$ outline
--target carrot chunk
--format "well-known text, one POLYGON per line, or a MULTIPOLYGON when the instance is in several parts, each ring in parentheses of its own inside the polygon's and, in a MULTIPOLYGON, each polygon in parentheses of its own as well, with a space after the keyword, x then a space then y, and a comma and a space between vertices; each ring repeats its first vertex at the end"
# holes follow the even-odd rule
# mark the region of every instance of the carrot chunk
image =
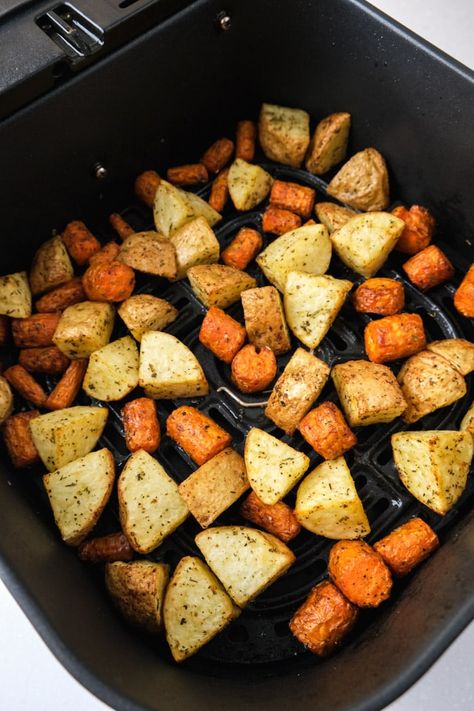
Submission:
POLYGON ((234 150, 234 143, 229 139, 225 138, 221 138, 210 146, 202 157, 201 162, 210 173, 217 173, 229 162, 234 150))
POLYGON ((3 435, 6 447, 14 467, 19 468, 27 467, 39 461, 39 455, 32 439, 29 422, 41 414, 38 410, 26 411, 10 416, 5 422, 3 426, 3 435))
POLYGON ((208 311, 202 323, 199 335, 199 339, 202 344, 214 353, 215 356, 226 363, 230 364, 237 353, 242 347, 245 341, 246 336, 246 332, 243 326, 222 310, 217 307, 211 307, 208 311))
POLYGON ((43 347, 53 345, 53 337, 61 315, 60 313, 45 313, 35 314, 29 317, 12 320, 12 334, 15 345, 20 348, 27 347, 43 347))
POLYGON ((296 228, 300 227, 302 222, 299 216, 289 211, 278 208, 270 204, 265 211, 262 218, 262 227, 264 231, 274 234, 281 235, 296 228))
POLYGON ((236 236, 228 246, 221 254, 221 258, 224 264, 244 271, 248 265, 255 257, 261 249, 263 244, 262 238, 259 232, 251 228, 245 227, 240 229, 236 236))
POLYGON ((231 444, 232 437, 212 419, 193 407, 189 406, 181 406, 172 412, 166 422, 167 434, 184 449, 194 462, 200 466, 231 444))
POLYGON ((260 392, 268 387, 275 377, 277 372, 277 361, 274 353, 267 345, 257 350, 253 344, 248 344, 241 349, 234 358, 231 365, 232 380, 240 391, 246 393, 260 392))
POLYGON ((403 264, 403 269, 412 283, 420 289, 424 291, 435 287, 454 276, 455 270, 453 266, 444 253, 436 245, 431 245, 416 254, 403 264))
POLYGON ((314 189, 291 182, 287 182, 279 180, 275 180, 272 185, 269 201, 271 205, 281 209, 288 210, 304 218, 309 218, 313 210, 316 193, 314 189))
POLYGON ((58 410, 63 409, 72 405, 80 389, 87 367, 88 359, 77 359, 72 361, 65 372, 48 397, 45 403, 45 407, 50 410, 58 410))
POLYGON ((170 183, 180 186, 192 186, 207 182, 209 178, 207 169, 203 164, 199 163, 195 164, 187 164, 167 169, 167 178, 170 183))
POLYGON ((161 181, 159 176, 154 170, 148 170, 138 176, 135 181, 134 187, 135 193, 139 199, 143 201, 148 207, 153 207, 156 191, 161 181))
POLYGON ((253 121, 247 120, 238 121, 236 135, 236 152, 235 157, 240 158, 248 162, 252 162, 255 155, 256 134, 257 132, 256 125, 253 121))
POLYGON ((340 409, 333 402, 324 402, 316 408, 310 411, 300 422, 298 428, 304 438, 313 448, 319 454, 325 459, 334 459, 342 455, 357 443, 357 438, 347 424, 340 409))
POLYGON ((61 311, 72 305, 80 302, 86 300, 86 296, 82 285, 82 281, 80 277, 76 277, 53 290, 43 295, 36 303, 36 308, 38 312, 43 313, 61 311))
POLYGON ((378 363, 409 357, 424 349, 426 342, 422 318, 417 314, 398 314, 370 322, 365 328, 364 336, 366 353, 370 361, 378 363))
POLYGON ((329 574, 334 583, 350 602, 360 607, 377 607, 390 596, 392 585, 392 577, 390 571, 379 554, 367 544, 360 540, 344 540, 338 542, 331 548, 328 566, 329 574))
POLYGON ((296 518, 294 511, 287 504, 282 501, 270 505, 262 502, 252 490, 240 507, 240 512, 243 517, 272 534, 276 536, 285 542, 289 541, 296 537, 301 531, 301 526, 296 518))
POLYGON ((154 400, 146 397, 141 397, 126 403, 122 411, 126 445, 130 452, 134 452, 143 449, 149 453, 153 453, 158 449, 161 437, 159 421, 154 400))
POLYGON ((353 297, 353 301, 356 311, 363 313, 370 313, 385 316, 393 315, 401 311, 404 307, 405 301, 403 284, 393 279, 376 277, 368 279, 355 290, 353 297))
POLYGON ((208 201, 210 206, 215 210, 220 213, 223 211, 229 197, 228 180, 229 169, 225 169, 220 171, 212 183, 210 196, 208 201))
POLYGON ((474 318, 474 264, 472 264, 454 295, 454 305, 458 312, 467 317, 474 318))
POLYGON ((406 225, 396 245, 395 249, 401 252, 412 255, 420 251, 429 246, 433 236, 435 225, 435 221, 433 217, 427 209, 418 205, 413 205, 408 209, 402 206, 397 207, 392 210, 392 214, 404 221, 406 225))
POLYGON ((26 400, 30 402, 37 407, 43 407, 47 397, 45 392, 40 385, 22 365, 17 364, 6 369, 3 375, 12 387, 26 400))
POLYGON ((436 534, 429 525, 419 518, 413 518, 374 544, 374 549, 383 559, 394 574, 400 577, 407 574, 428 557, 439 547, 439 540, 436 534))
POLYGON ((133 269, 124 263, 116 261, 110 262, 102 262, 90 265, 83 276, 83 284, 86 295, 91 301, 108 302, 122 302, 132 295, 135 284, 135 277, 133 269))
POLYGON ((86 264, 93 255, 99 251, 101 247, 100 243, 87 227, 82 221, 72 221, 66 227, 62 235, 62 239, 70 255, 76 262, 80 266, 86 264))

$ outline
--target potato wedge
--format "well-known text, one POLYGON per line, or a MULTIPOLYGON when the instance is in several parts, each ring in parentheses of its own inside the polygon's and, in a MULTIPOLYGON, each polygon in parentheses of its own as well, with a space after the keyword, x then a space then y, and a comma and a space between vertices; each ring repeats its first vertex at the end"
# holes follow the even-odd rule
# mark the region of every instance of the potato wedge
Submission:
POLYGON ((339 458, 323 462, 307 475, 298 488, 295 510, 296 517, 303 527, 318 535, 337 540, 362 538, 369 534, 371 529, 362 503, 359 497, 351 474, 343 456, 339 458))
POLYGON ((257 263, 269 281, 280 291, 284 293, 288 272, 293 271, 301 271, 319 275, 323 274, 327 271, 331 259, 332 247, 326 227, 322 225, 307 225, 287 233, 274 240, 266 248, 256 259, 257 263))
POLYGON ((163 615, 167 641, 175 661, 181 662, 194 654, 240 614, 240 609, 234 605, 219 581, 203 561, 196 557, 186 556, 180 560, 167 589, 163 608, 163 615))
POLYGON ((322 224, 326 226, 330 234, 341 227, 353 217, 357 214, 354 210, 329 202, 320 202, 315 205, 315 212, 317 217, 322 224))
POLYGON ((331 241, 338 256, 349 268, 367 278, 372 277, 382 266, 395 246, 400 235, 403 231, 405 223, 400 219, 388 213, 382 212, 373 212, 369 214, 357 215, 349 220, 341 227, 331 234, 331 241))
POLYGON ((474 442, 474 401, 473 401, 464 416, 461 422, 460 426, 460 430, 465 430, 469 431, 472 435, 474 442))
POLYGON ((243 607, 285 573, 295 560, 294 554, 284 543, 271 534, 242 526, 225 526, 211 528, 198 534, 195 539, 196 544, 204 556, 208 565, 221 582, 229 595, 239 607, 243 607))
POLYGON ((12 391, 8 382, 4 377, 0 376, 0 425, 4 423, 6 419, 10 416, 13 410, 13 395, 12 391))
POLYGON ((177 270, 174 278, 178 280, 185 278, 189 268, 203 264, 209 264, 217 262, 219 258, 220 250, 219 243, 213 231, 204 217, 200 216, 185 224, 172 235, 171 241, 176 253, 177 270))
POLYGON ((108 410, 102 407, 82 406, 71 407, 41 415, 30 422, 30 429, 34 444, 44 464, 49 471, 53 471, 87 454, 94 448, 102 433, 108 417, 108 410))
POLYGON ((239 300, 242 292, 256 286, 256 280, 245 272, 231 267, 218 264, 200 265, 190 268, 186 273, 195 296, 208 308, 215 306, 224 309, 239 300))
POLYGON ((391 370, 386 366, 362 360, 351 360, 333 367, 331 374, 339 398, 351 427, 389 422, 402 414, 408 407, 395 376, 391 370))
POLYGON ((104 448, 81 457, 44 476, 43 481, 53 512, 56 523, 63 539, 69 545, 78 546, 93 528, 98 520, 111 494, 115 476, 115 465, 113 455, 108 449, 104 448))
POLYGON ((118 310, 118 314, 122 319, 134 338, 140 342, 145 331, 161 331, 174 321, 178 315, 178 311, 172 304, 165 300, 148 294, 138 294, 132 296, 121 304, 118 310))
POLYGON ((346 112, 338 112, 330 115, 323 119, 317 126, 307 152, 305 164, 307 171, 321 176, 343 160, 346 156, 348 140, 351 122, 351 115, 346 112))
POLYGON ((150 331, 143 334, 141 342, 139 369, 139 385, 144 389, 146 396, 157 399, 170 399, 184 397, 204 396, 208 393, 209 387, 204 373, 198 360, 188 347, 175 337, 168 333, 156 331, 150 331))
POLYGON ((74 270, 64 243, 60 237, 53 237, 42 244, 35 254, 29 276, 31 291, 34 296, 45 292, 55 287, 59 286, 72 279, 74 275, 74 270))
POLYGON ((0 314, 16 318, 25 318, 30 316, 32 311, 32 297, 26 272, 19 272, 0 277, 0 314))
POLYGON ((425 350, 418 353, 410 358, 403 364, 397 378, 408 406, 403 415, 403 420, 407 423, 413 423, 428 414, 451 404, 465 395, 467 390, 464 378, 444 357, 433 352, 425 350))
POLYGON ((62 314, 53 337, 53 342, 65 355, 71 359, 88 358, 94 351, 108 344, 113 329, 115 313, 113 306, 107 303, 85 301, 66 308, 62 314))
POLYGON ((120 249, 117 260, 126 264, 135 270, 151 275, 163 277, 169 279, 175 279, 177 272, 177 262, 176 253, 174 247, 167 238, 162 237, 159 233, 152 231, 134 233, 125 239, 120 249))
POLYGON ((272 182, 272 176, 258 165, 248 163, 241 158, 237 158, 230 167, 228 177, 228 187, 230 196, 236 209, 243 211, 253 209, 266 198, 270 190, 272 182))
POLYGON ((427 350, 431 351, 444 358, 449 362, 451 366, 457 370, 461 375, 465 376, 474 371, 474 344, 466 339, 457 338, 435 341, 431 342, 426 346, 427 350))
POLYGON ((89 396, 105 402, 120 400, 134 390, 138 383, 139 353, 135 342, 129 335, 110 343, 91 354, 83 383, 83 389, 89 396))
POLYGON ((189 513, 187 505, 179 493, 177 484, 171 479, 158 461, 144 450, 138 450, 129 457, 119 477, 117 486, 119 505, 119 514, 122 527, 132 547, 139 553, 146 554, 154 549, 186 519, 189 513))
POLYGON ((436 430, 419 432, 411 431, 395 433, 391 438, 394 460, 402 482, 411 494, 419 501, 440 515, 446 514, 455 504, 464 490, 474 449, 473 439, 468 431, 445 431, 436 430))
POLYGON ((303 161, 310 142, 309 114, 305 111, 271 104, 263 103, 261 108, 258 125, 259 141, 264 153, 270 159, 294 167, 299 167, 303 161))
POLYGON ((284 299, 285 312, 289 327, 296 337, 309 348, 316 348, 327 333, 344 303, 346 297, 352 287, 352 282, 325 275, 319 276, 300 271, 289 271, 287 278, 284 299))
POLYGON ((241 295, 246 329, 249 341, 257 348, 269 347, 277 356, 289 351, 291 347, 291 342, 284 314, 280 294, 274 286, 266 286, 245 290, 241 295))
POLYGON ((389 181, 387 168, 384 158, 375 148, 367 148, 357 153, 347 161, 329 183, 327 193, 353 208, 365 211, 383 210, 389 205, 389 181))
POLYGON ((262 430, 254 427, 250 429, 246 438, 244 453, 245 464, 250 485, 258 497, 263 503, 271 505, 277 502, 285 496, 302 477, 308 468, 310 461, 306 455, 262 430))
POLYGON ((330 370, 325 362, 301 348, 297 348, 276 383, 271 394, 265 409, 265 415, 288 434, 293 434, 299 423, 309 410, 320 394, 329 376, 330 370))
POLYGON ((209 204, 193 193, 187 192, 171 184, 165 180, 161 180, 156 190, 153 209, 155 225, 158 232, 166 237, 170 237, 183 225, 197 217, 203 216, 211 227, 221 219, 221 215, 212 208, 209 204))
POLYGON ((202 528, 207 528, 222 513, 234 503, 249 487, 244 460, 239 454, 229 447, 213 457, 201 466, 179 485, 178 490, 185 501, 190 511, 202 528))
POLYGON ((107 589, 117 607, 127 622, 150 633, 159 633, 163 627, 162 611, 165 592, 169 577, 169 566, 163 563, 158 563, 147 560, 139 560, 131 562, 124 562, 118 561, 106 564, 105 581, 107 589))

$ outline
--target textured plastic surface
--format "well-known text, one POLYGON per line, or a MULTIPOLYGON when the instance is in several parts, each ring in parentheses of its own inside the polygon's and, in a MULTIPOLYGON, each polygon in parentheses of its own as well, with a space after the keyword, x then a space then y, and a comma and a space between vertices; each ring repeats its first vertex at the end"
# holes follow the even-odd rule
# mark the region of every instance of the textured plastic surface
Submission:
MULTIPOLYGON (((420 110, 428 114, 432 96, 411 74, 414 61, 437 80, 438 91, 467 96, 472 82, 455 67, 451 68, 353 2, 283 3, 269 12, 270 3, 238 4, 230 33, 217 34, 214 21, 219 5, 203 2, 85 74, 53 96, 4 123, 0 135, 5 150, 4 195, 10 208, 5 214, 4 234, 15 235, 15 248, 6 252, 4 269, 20 267, 52 227, 60 228, 68 218, 84 218, 103 239, 110 236, 104 223, 108 211, 130 202, 130 175, 154 164, 158 168, 197 156, 211 139, 231 131, 236 118, 254 115, 262 98, 306 107, 316 117, 342 107, 352 111, 355 123, 351 151, 374 144, 390 159, 394 197, 421 202, 435 211, 448 254, 463 272, 469 259, 470 201, 463 173, 471 136, 461 131, 466 117, 456 115, 457 128, 434 155, 429 149, 442 127, 441 105, 420 145, 409 140, 420 110), (66 121, 70 127, 68 143, 45 147, 34 138, 42 125, 57 129, 66 121), (172 56, 179 39, 185 48, 179 60, 151 73, 160 57, 172 56), (291 34, 299 26, 298 39, 285 53, 265 53, 291 34), (109 170, 109 179, 99 184, 89 170, 99 157, 109 170), (212 79, 205 79, 193 60, 197 56, 215 70, 212 79), (358 73, 358 91, 342 76, 356 56, 353 71, 358 73), (253 61, 258 61, 265 84, 249 71, 253 61), (379 37, 367 45, 371 63, 360 48, 365 39, 379 37), (395 65, 390 76, 381 56, 387 56, 395 65), (236 54, 245 34, 248 53, 236 54), (441 205, 442 192, 455 199, 441 205), (402 116, 398 110, 403 96, 407 102, 402 116), (441 161, 445 171, 433 169, 441 161)), ((200 709, 211 704, 218 709, 305 707, 343 709, 369 709, 382 706, 414 680, 472 616, 474 575, 465 562, 472 545, 471 488, 454 512, 443 520, 440 532, 445 546, 413 578, 398 588, 396 604, 363 616, 351 643, 335 658, 321 663, 303 651, 287 632, 288 617, 323 571, 328 545, 304 532, 294 543, 298 564, 254 603, 236 624, 180 669, 159 658, 167 653, 126 629, 109 606, 99 575, 88 574, 72 552, 62 547, 34 477, 16 476, 0 480, 4 536, 0 544, 4 575, 27 612, 67 667, 98 695, 119 708, 200 709)), ((359 435, 358 449, 348 457, 376 534, 384 532, 418 509, 398 482, 386 444, 395 423, 384 428, 368 428, 359 435)), ((425 296, 408 287, 408 305, 421 313, 431 338, 463 334, 472 339, 469 322, 452 314, 452 286, 442 286, 425 296)), ((364 319, 347 306, 319 350, 328 363, 362 354, 361 338, 364 319)), ((261 410, 247 410, 245 417, 224 394, 200 405, 234 434, 237 447, 250 423, 262 423, 261 410)), ((203 311, 186 285, 172 286, 170 296, 182 313, 171 331, 194 347, 203 311)), ((192 547, 193 523, 187 523, 160 552, 172 562, 192 547)), ((166 441, 158 454, 179 480, 192 470, 190 461, 166 441)), ((196 346, 213 386, 229 384, 228 369, 196 346)), ((225 244, 241 224, 258 224, 258 214, 236 218, 230 212, 218 233, 225 244)), ((456 426, 461 416, 460 404, 425 419, 424 426, 456 426)), ((105 440, 125 457, 118 416, 112 416, 105 440)), ((146 227, 151 214, 137 205, 123 212, 135 228, 146 227)), ((278 175, 306 182, 309 176, 277 168, 278 175)), ((106 531, 115 524, 113 512, 101 524, 106 531)), ((441 521, 424 510, 430 523, 441 521)))

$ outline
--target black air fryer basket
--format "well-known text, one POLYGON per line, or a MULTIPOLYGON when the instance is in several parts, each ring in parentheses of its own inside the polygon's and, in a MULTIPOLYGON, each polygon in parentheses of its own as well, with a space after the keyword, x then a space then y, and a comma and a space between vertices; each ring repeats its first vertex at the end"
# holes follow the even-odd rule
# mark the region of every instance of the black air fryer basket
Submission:
MULTIPOLYGON (((349 153, 374 145, 391 166, 391 199, 428 206, 438 222, 437 241, 457 268, 456 279, 424 294, 405 281, 407 310, 421 314, 429 339, 464 337, 474 341, 474 323, 454 312, 453 291, 473 258, 474 210, 471 187, 474 142, 471 125, 474 106, 472 74, 365 4, 355 0, 233 0, 224 6, 212 0, 187 3, 162 0, 94 3, 81 0, 65 4, 10 2, 0 14, 0 50, 3 54, 0 133, 2 220, 2 274, 26 268, 37 246, 71 219, 83 219, 103 241, 113 238, 106 216, 118 210, 136 230, 151 228, 152 213, 133 198, 133 179, 140 171, 196 160, 215 138, 232 135, 238 119, 256 117, 262 100, 304 108, 317 120, 333 111, 350 110, 353 120, 349 153), (11 71, 19 39, 27 41, 21 73, 11 71)), ((471 481, 456 508, 443 518, 418 505, 400 483, 391 458, 390 435, 403 428, 400 421, 358 430, 358 445, 346 456, 372 527, 371 542, 418 513, 440 534, 442 549, 405 582, 397 584, 392 600, 377 611, 364 613, 344 649, 324 662, 307 653, 288 631, 288 620, 314 584, 325 576, 329 542, 303 531, 292 544, 298 560, 288 573, 249 606, 239 619, 192 659, 178 667, 161 642, 152 641, 128 629, 115 612, 104 590, 101 573, 88 569, 60 542, 41 484, 41 472, 13 472, 2 450, 0 485, 0 571, 8 587, 53 652, 77 679, 110 705, 120 710, 245 709, 363 711, 382 708, 415 681, 472 619, 474 608, 474 485, 471 481)), ((194 403, 231 433, 238 451, 250 426, 259 426, 289 442, 262 414, 262 407, 244 407, 236 401, 228 369, 200 345, 197 337, 204 310, 187 284, 140 278, 138 290, 168 298, 181 312, 169 331, 188 344, 202 362, 211 386, 211 395, 194 403)), ((363 356, 364 317, 346 305, 316 353, 330 365, 363 356)), ((196 552, 193 540, 200 527, 189 520, 152 555, 174 566, 182 555, 196 552)), ((191 460, 166 437, 156 456, 179 482, 194 469, 191 460)), ((456 429, 473 395, 472 387, 465 400, 423 418, 422 429, 456 429)), ((261 226, 261 210, 239 216, 229 207, 215 233, 226 246, 241 226, 261 226)), ((119 467, 126 459, 119 404, 112 404, 102 444, 113 449, 119 467)), ((273 176, 316 187, 318 200, 325 200, 325 182, 303 171, 265 163, 273 176)), ((117 530, 116 510, 112 502, 99 523, 98 534, 117 530)), ((380 275, 403 279, 402 258, 393 255, 380 275)), ((311 467, 320 461, 302 439, 293 437, 291 443, 312 456, 311 467)), ((242 522, 234 506, 215 523, 242 522)), ((160 400, 158 410, 162 423, 176 404, 160 400)), ((342 277, 350 274, 342 265, 332 264, 331 274, 342 277)), ((322 398, 333 399, 336 393, 327 385, 322 398)), ((241 320, 241 308, 236 304, 229 312, 241 320)), ((252 273, 263 286, 263 276, 256 269, 252 273)), ((252 405, 263 398, 243 396, 252 405)), ((280 373, 289 356, 279 358, 280 373)))

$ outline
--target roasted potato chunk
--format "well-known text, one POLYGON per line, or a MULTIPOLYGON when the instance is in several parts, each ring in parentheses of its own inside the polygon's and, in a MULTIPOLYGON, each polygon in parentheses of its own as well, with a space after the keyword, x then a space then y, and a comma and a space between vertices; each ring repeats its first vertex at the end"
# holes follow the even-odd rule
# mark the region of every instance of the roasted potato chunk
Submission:
POLYGON ((150 275, 163 277, 169 279, 174 279, 177 275, 177 257, 174 246, 168 239, 162 237, 156 232, 150 231, 134 233, 125 239, 120 249, 117 260, 127 265, 133 269, 150 275))
POLYGON ((110 343, 91 354, 83 383, 83 389, 89 396, 105 402, 120 400, 134 390, 138 383, 139 356, 136 343, 129 335, 110 343))
POLYGON ((333 581, 350 602, 360 607, 377 607, 389 597, 392 589, 392 579, 390 571, 379 554, 365 542, 358 540, 342 540, 334 544, 330 552, 328 565, 329 575, 333 581))
POLYGON ((439 546, 439 539, 431 527, 420 518, 413 518, 408 521, 374 544, 374 549, 383 559, 394 575, 401 577, 407 574, 433 553, 439 546))
POLYGON ((349 133, 351 122, 351 115, 346 112, 338 112, 330 115, 319 122, 309 146, 306 157, 305 166, 308 171, 317 175, 321 175, 327 172, 333 167, 342 161, 346 156, 349 133))
POLYGON ((389 213, 381 212, 373 212, 369 214, 357 215, 349 220, 341 227, 331 234, 331 241, 338 256, 349 268, 367 278, 372 277, 382 266, 395 246, 404 226, 403 221, 389 213))
POLYGON ((204 217, 200 216, 188 222, 176 231, 171 238, 171 242, 176 252, 176 256, 177 270, 174 278, 179 279, 185 278, 189 268, 203 264, 210 264, 218 261, 220 249, 218 241, 213 231, 204 217))
POLYGON ((253 490, 240 506, 240 513, 244 518, 276 536, 285 542, 288 542, 297 536, 301 531, 301 527, 297 519, 293 510, 285 503, 281 501, 271 505, 265 504, 258 498, 253 490))
MULTIPOLYGON (((56 523, 63 539, 68 545, 75 546, 79 545, 96 524, 112 492, 115 474, 115 467, 113 454, 105 448, 81 457, 44 476, 43 481, 53 512, 56 523)), ((41 418, 31 421, 32 425, 41 418)))
POLYGON ((111 562, 106 566, 105 579, 107 589, 117 607, 127 622, 150 633, 156 633, 161 631, 163 625, 162 616, 162 610, 165 592, 169 577, 169 570, 168 565, 145 560, 130 562, 111 562))
POLYGON ((228 594, 239 607, 243 607, 285 573, 295 560, 294 554, 283 542, 270 534, 242 526, 224 526, 209 529, 198 534, 195 541, 209 566, 222 583, 228 594))
POLYGON ((182 190, 166 181, 161 180, 156 190, 153 207, 155 224, 157 232, 167 237, 171 236, 186 223, 200 216, 204 217, 211 227, 221 219, 221 215, 217 212, 205 201, 195 194, 182 190))
POLYGON ((190 268, 187 274, 190 284, 196 297, 208 308, 215 306, 224 309, 238 301, 242 292, 255 287, 256 280, 245 272, 220 264, 201 265, 190 268))
POLYGON ((191 350, 178 339, 170 334, 157 331, 151 331, 143 334, 141 342, 139 369, 139 384, 144 390, 147 396, 157 399, 171 399, 181 397, 191 397, 207 395, 209 389, 205 375, 199 362, 191 350))
POLYGON ((138 294, 132 296, 122 303, 118 309, 118 313, 135 339, 140 342, 144 333, 148 331, 161 331, 174 321, 178 315, 178 311, 172 304, 165 300, 148 294, 138 294))
POLYGON ((431 351, 446 359, 450 364, 455 369, 464 376, 474 371, 474 343, 460 338, 435 341, 431 342, 426 346, 427 350, 431 351))
POLYGON ((301 348, 297 348, 292 356, 274 387, 265 409, 265 415, 288 434, 293 434, 299 423, 318 397, 328 379, 330 370, 326 363, 301 348))
POLYGON ((269 347, 277 355, 285 353, 292 347, 279 293, 273 286, 268 286, 245 290, 241 295, 245 321, 245 325, 249 341, 257 348, 269 347))
POLYGON ((343 407, 347 419, 351 427, 389 422, 401 415, 408 407, 394 373, 386 366, 362 360, 351 360, 333 367, 331 375, 340 401, 343 407))
POLYGON ((178 489, 180 494, 185 501, 191 513, 196 519, 202 528, 206 528, 211 524, 243 494, 249 487, 244 461, 239 454, 229 447, 220 452, 208 460, 179 485, 178 489))
POLYGON ((258 125, 258 131, 260 144, 267 158, 294 167, 299 167, 303 162, 310 140, 310 132, 309 128, 310 118, 308 113, 302 110, 264 103, 261 108, 258 125))
POLYGON ((283 498, 303 476, 309 466, 310 460, 304 453, 298 451, 264 431, 254 427, 249 432, 246 438, 244 456, 248 479, 252 488, 263 503, 271 505, 283 498))
POLYGON ((318 535, 337 540, 344 539, 355 539, 364 537, 370 533, 370 525, 357 491, 349 469, 343 457, 323 462, 307 475, 298 488, 295 510, 295 515, 302 526, 318 535))
POLYGON ((414 423, 424 416, 441 408, 451 404, 465 395, 467 391, 465 381, 461 374, 451 366, 447 360, 438 354, 428 351, 421 351, 404 363, 398 375, 398 380, 404 397, 408 405, 403 415, 405 423, 414 423))
POLYGON ((70 359, 88 358, 92 352, 108 344, 113 329, 115 312, 110 304, 86 301, 67 307, 62 314, 54 334, 53 340, 56 346, 70 359))
MULTIPOLYGON (((387 168, 384 158, 375 148, 367 148, 357 153, 347 161, 329 183, 327 190, 328 194, 355 209, 366 211, 384 210, 389 204, 389 181, 387 168)), ((399 233, 403 231, 404 224, 399 233)))
POLYGON ((168 586, 163 607, 163 616, 167 640, 175 661, 180 662, 194 654, 240 614, 240 610, 234 604, 210 569, 197 557, 184 556, 179 562, 168 586))
POLYGON ((71 280, 74 275, 73 268, 65 246, 60 237, 53 237, 42 244, 35 254, 30 272, 29 279, 32 295, 37 295, 43 293, 71 280))
POLYGON ((16 318, 24 318, 31 316, 32 304, 32 298, 29 284, 26 272, 19 272, 0 277, 0 314, 16 318))
POLYGON ((341 227, 357 214, 354 210, 349 209, 330 202, 320 202, 315 205, 315 212, 319 221, 326 226, 330 234, 341 227))
POLYGON ((269 244, 266 248, 257 258, 257 263, 269 281, 283 293, 285 289, 288 275, 291 271, 301 271, 319 275, 323 274, 327 271, 331 258, 332 248, 327 229, 322 225, 307 225, 286 233, 269 244))
POLYGON ((401 481, 412 495, 419 501, 440 515, 444 515, 455 505, 465 488, 474 449, 473 438, 468 431, 446 431, 436 430, 419 432, 411 431, 395 433, 391 439, 394 459, 401 481))
POLYGON ((4 377, 0 376, 0 424, 3 424, 7 418, 11 415, 13 408, 13 395, 10 386, 8 382, 4 377))
POLYGON ((107 408, 86 406, 75 406, 39 416, 30 422, 30 428, 34 444, 44 464, 49 471, 53 471, 87 454, 94 448, 102 433, 107 420, 108 412, 107 408))
POLYGON ((324 402, 316 408, 310 411, 300 422, 298 428, 303 437, 313 448, 319 454, 325 459, 335 459, 339 457, 351 448, 357 443, 357 438, 348 426, 339 408, 333 402, 324 402))
POLYGON ((231 199, 236 209, 242 211, 247 210, 251 210, 264 200, 270 191, 272 180, 271 175, 258 165, 248 163, 241 158, 237 158, 230 167, 228 177, 228 188, 231 199))
POLYGON ((118 493, 120 521, 124 532, 135 551, 145 554, 153 550, 186 519, 189 513, 187 505, 179 493, 177 484, 171 479, 158 461, 144 450, 139 450, 131 455, 120 475, 117 487, 118 493))

